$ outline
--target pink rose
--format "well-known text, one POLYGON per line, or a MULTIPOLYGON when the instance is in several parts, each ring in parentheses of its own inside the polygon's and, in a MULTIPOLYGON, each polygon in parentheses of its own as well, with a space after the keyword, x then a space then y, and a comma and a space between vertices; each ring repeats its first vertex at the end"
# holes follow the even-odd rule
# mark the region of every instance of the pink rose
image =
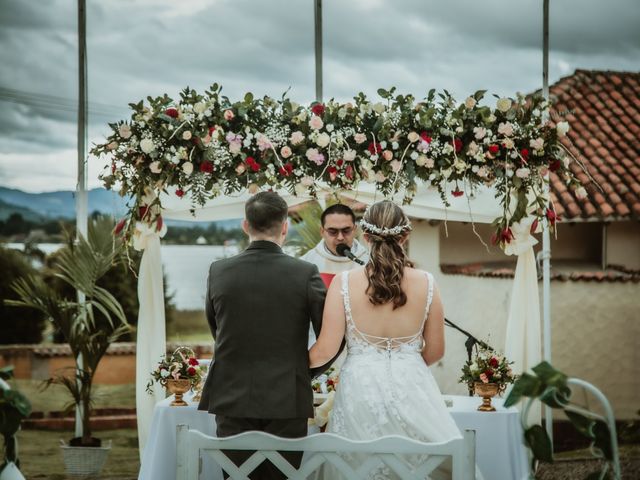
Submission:
POLYGON ((481 373, 483 374, 480 374, 480 378, 483 383, 489 383, 489 381, 487 375, 485 373, 481 373))
POLYGON ((225 110, 223 116, 224 114, 224 119, 228 121, 231 121, 235 116, 232 110, 228 109, 229 110, 225 110))
POLYGON ((382 153, 383 158, 387 161, 388 161, 392 160, 393 156, 393 152, 389 150, 384 150, 382 153))
POLYGON ((397 173, 401 170, 402 166, 402 162, 398 160, 393 160, 390 164, 391 167, 393 172, 396 173, 397 173))
POLYGON ((237 165, 235 170, 238 175, 239 175, 243 174, 246 170, 246 165, 242 162, 237 165))
POLYGON ((302 142, 305 138, 303 133, 299 131, 298 131, 291 133, 290 140, 293 145, 296 145, 302 142))
POLYGON ((314 130, 318 130, 322 128, 324 124, 322 119, 318 116, 314 115, 313 114, 309 122, 309 126, 314 130))
POLYGON ((290 147, 286 146, 285 146, 281 148, 280 153, 283 158, 289 158, 292 154, 290 147))
POLYGON ((356 143, 360 144, 366 141, 366 135, 363 133, 358 133, 354 135, 354 139, 356 143))

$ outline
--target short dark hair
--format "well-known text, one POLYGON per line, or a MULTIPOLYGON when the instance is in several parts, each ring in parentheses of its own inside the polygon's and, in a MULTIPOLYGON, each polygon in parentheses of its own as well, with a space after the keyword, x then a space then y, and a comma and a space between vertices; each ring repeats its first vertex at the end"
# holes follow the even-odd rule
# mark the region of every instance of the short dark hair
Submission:
POLYGON ((336 214, 346 215, 351 216, 353 222, 355 225, 356 219, 355 214, 351 208, 346 205, 342 204, 335 204, 330 206, 324 210, 321 216, 321 224, 324 228, 325 220, 327 215, 336 214))
POLYGON ((276 233, 275 230, 280 228, 283 222, 286 221, 288 214, 288 206, 285 200, 275 192, 267 191, 257 193, 246 202, 245 207, 245 217, 249 225, 249 229, 254 233, 276 233))

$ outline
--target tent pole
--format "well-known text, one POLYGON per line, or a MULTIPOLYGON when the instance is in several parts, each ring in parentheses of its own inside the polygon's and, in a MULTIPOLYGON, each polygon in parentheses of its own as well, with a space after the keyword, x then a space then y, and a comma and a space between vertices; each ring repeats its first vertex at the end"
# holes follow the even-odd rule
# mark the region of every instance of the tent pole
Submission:
POLYGON ((315 35, 315 82, 316 102, 322 102, 323 96, 323 60, 322 15, 322 0, 315 0, 314 11, 315 35))
MULTIPOLYGON (((543 269, 543 359, 551 364, 551 320, 550 297, 550 265, 551 253, 549 223, 547 220, 543 230, 543 245, 542 249, 543 269)), ((543 96, 548 103, 549 97, 549 78, 548 73, 549 61, 549 0, 543 0, 543 96)), ((545 419, 545 429, 551 441, 553 449, 553 416, 551 407, 545 405, 544 411, 545 419)), ((550 191, 549 178, 549 174, 547 174, 545 192, 548 196, 550 191)), ((544 122, 548 119, 549 112, 548 107, 545 111, 545 115, 544 122)))

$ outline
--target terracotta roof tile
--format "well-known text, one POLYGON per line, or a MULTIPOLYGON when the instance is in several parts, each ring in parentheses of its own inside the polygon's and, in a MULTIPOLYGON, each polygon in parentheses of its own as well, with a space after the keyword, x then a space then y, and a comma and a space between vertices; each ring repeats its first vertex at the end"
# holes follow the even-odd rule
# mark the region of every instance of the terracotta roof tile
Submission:
POLYGON ((640 211, 640 72, 620 72, 577 70, 573 75, 563 78, 549 88, 553 102, 551 119, 562 118, 570 123, 571 131, 561 142, 587 170, 588 176, 575 161, 570 168, 589 192, 588 198, 583 200, 577 199, 572 191, 568 191, 565 184, 553 173, 551 181, 552 197, 557 204, 556 209, 563 212, 564 219, 606 219, 610 217, 625 219, 639 218, 640 211))

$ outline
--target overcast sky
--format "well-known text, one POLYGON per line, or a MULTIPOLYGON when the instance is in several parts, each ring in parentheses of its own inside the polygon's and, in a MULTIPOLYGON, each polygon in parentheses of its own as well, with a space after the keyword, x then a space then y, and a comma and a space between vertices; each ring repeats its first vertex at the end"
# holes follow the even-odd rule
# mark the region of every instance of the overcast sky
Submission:
MULTIPOLYGON (((107 122, 128 117, 127 104, 149 96, 166 93, 175 98, 185 85, 202 91, 215 81, 223 85, 225 94, 236 100, 247 91, 278 96, 290 87, 289 97, 301 103, 314 99, 314 49, 313 0, 87 0, 90 143, 97 142, 107 133, 107 122)), ((398 86, 399 91, 422 97, 430 88, 447 89, 460 99, 479 89, 507 96, 539 89, 542 81, 542 0, 324 0, 324 97, 347 100, 360 91, 374 96, 378 87, 398 86)), ((0 185, 35 192, 76 188, 77 5, 75 0, 0 0, 0 185)), ((636 0, 551 0, 550 79, 552 83, 578 69, 640 71, 640 2, 636 0)), ((103 162, 92 158, 89 162, 89 187, 96 187, 103 162)))

